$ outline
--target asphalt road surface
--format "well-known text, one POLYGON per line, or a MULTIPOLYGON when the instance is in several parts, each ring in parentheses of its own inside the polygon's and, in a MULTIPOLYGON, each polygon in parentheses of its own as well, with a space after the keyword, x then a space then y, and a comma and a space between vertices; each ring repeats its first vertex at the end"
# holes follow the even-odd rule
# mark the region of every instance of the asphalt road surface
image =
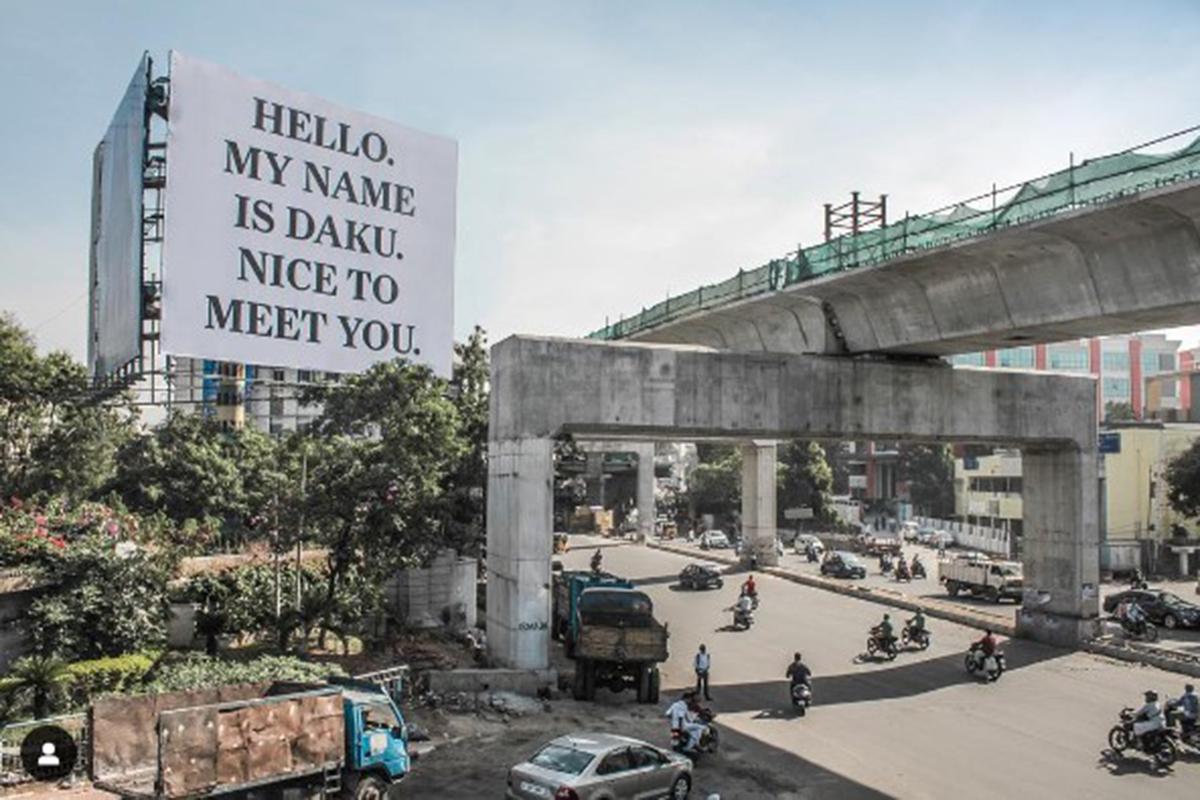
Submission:
MULTIPOLYGON (((1023 641, 1004 643, 1010 670, 995 684, 978 683, 965 673, 962 656, 979 631, 932 619, 933 644, 926 652, 903 652, 893 663, 864 661, 867 630, 888 610, 883 606, 761 575, 757 576, 762 603, 751 631, 733 632, 728 627, 742 574, 730 574, 722 591, 684 592, 675 587, 677 572, 692 559, 635 545, 604 547, 604 570, 634 579, 656 602, 656 616, 670 624, 671 660, 664 666, 663 685, 675 689, 692 682, 691 659, 702 641, 713 655, 712 686, 718 721, 733 742, 746 744, 755 759, 804 788, 799 797, 998 798, 1002 797, 1121 798, 1153 792, 1155 798, 1195 798, 1200 784, 1200 756, 1184 753, 1170 773, 1156 773, 1147 758, 1134 754, 1119 759, 1107 754, 1106 734, 1123 706, 1139 706, 1145 689, 1177 697, 1185 676, 1023 641), (791 711, 783 672, 797 649, 814 672, 814 706, 806 718, 796 718, 791 711)), ((593 551, 579 541, 562 560, 568 569, 584 569, 593 551)), ((907 613, 896 609, 892 621, 901 621, 907 613)))

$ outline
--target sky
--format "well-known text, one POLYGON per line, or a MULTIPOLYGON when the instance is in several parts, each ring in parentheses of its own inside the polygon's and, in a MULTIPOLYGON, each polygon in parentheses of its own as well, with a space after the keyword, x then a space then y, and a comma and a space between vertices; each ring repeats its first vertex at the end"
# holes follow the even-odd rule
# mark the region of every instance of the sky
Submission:
MULTIPOLYGON (((0 0, 0 95, 6 112, 0 125, 0 305, 33 331, 41 347, 84 356, 92 154, 143 50, 164 66, 170 48, 459 142, 455 328, 459 338, 481 324, 493 342, 513 333, 581 335, 676 293, 727 277, 821 238, 823 203, 843 201, 851 190, 888 195, 891 213, 919 212, 1067 166, 1068 159, 1102 155, 1200 123, 1200 2, 1169 2, 824 2, 296 2, 73 2, 0 0)), ((1200 343, 1200 327, 1180 332, 1187 345, 1200 343)))

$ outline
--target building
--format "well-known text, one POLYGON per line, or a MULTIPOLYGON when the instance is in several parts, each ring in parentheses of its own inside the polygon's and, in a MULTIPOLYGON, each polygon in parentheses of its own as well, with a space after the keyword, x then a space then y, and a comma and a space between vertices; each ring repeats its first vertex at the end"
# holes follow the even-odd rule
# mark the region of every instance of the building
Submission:
MULTIPOLYGON (((1083 373, 1096 376, 1100 383, 1099 411, 1103 417, 1109 404, 1129 404, 1136 419, 1146 418, 1146 379, 1160 373, 1171 373, 1194 364, 1197 351, 1179 353, 1181 343, 1162 334, 1144 333, 1074 340, 1049 344, 1030 345, 957 356, 950 359, 953 364, 997 368, 1083 373)), ((1180 410, 1189 406, 1190 396, 1185 396, 1181 380, 1172 378, 1157 382, 1159 387, 1155 407, 1167 410, 1180 410)))
POLYGON ((168 376, 171 406, 202 415, 228 430, 248 426, 264 432, 275 434, 306 428, 320 413, 319 406, 304 406, 299 401, 299 394, 305 386, 341 380, 339 374, 296 369, 177 357, 172 363, 168 376))
POLYGON ((1015 450, 998 450, 994 454, 975 457, 967 456, 955 460, 954 492, 956 517, 965 523, 1006 530, 1017 536, 1021 535, 1023 520, 1022 485, 1022 468, 1020 452, 1015 450))

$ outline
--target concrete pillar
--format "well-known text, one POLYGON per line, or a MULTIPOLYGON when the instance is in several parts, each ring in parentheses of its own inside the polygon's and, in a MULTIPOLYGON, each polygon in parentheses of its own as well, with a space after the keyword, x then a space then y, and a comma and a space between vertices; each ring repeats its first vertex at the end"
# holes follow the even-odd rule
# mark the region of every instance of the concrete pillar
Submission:
POLYGON ((1035 447, 1023 451, 1024 523, 1023 529, 1024 599, 1017 621, 1019 634, 1068 647, 1096 634, 1099 611, 1099 507, 1096 452, 1094 446, 1083 451, 1070 446, 1052 449, 1035 447))
POLYGON ((553 478, 552 440, 547 438, 526 438, 489 443, 487 515, 487 632, 489 653, 500 664, 512 668, 541 669, 548 667, 550 606, 550 566, 552 547, 553 478))
POLYGON ((633 449, 638 458, 637 480, 638 539, 643 542, 654 534, 656 517, 655 496, 655 482, 654 463, 655 447, 653 443, 635 445, 633 449))
POLYGON ((587 500, 588 506, 605 506, 605 477, 603 467, 605 454, 601 451, 588 451, 586 455, 586 468, 585 477, 587 500))
POLYGON ((776 514, 777 446, 773 443, 755 443, 741 446, 743 462, 742 475, 742 525, 743 547, 741 556, 743 563, 749 563, 751 556, 756 556, 759 566, 774 566, 778 564, 778 556, 775 548, 776 534, 776 514))

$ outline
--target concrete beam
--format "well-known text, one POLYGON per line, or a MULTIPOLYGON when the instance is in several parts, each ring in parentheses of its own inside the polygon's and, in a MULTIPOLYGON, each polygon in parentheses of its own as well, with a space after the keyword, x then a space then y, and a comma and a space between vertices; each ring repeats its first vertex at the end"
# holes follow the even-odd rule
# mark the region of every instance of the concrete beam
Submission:
POLYGON ((736 303, 701 311, 636 334, 636 341, 704 345, 747 352, 882 353, 921 355, 946 355, 1075 338, 1200 323, 1200 179, 1134 193, 1119 200, 1004 229, 986 236, 913 253, 878 265, 851 268, 736 303), (827 306, 839 323, 845 344, 828 334, 827 306))
MULTIPOLYGON (((1032 454, 1026 498, 1027 577, 1022 629, 1037 637, 1068 643, 1086 631, 1095 615, 1094 589, 1098 581, 1096 474, 1097 421, 1094 377, 954 368, 942 364, 910 363, 804 355, 771 355, 552 338, 511 337, 492 347, 488 506, 489 644, 501 664, 537 669, 547 665, 553 467, 550 442, 558 435, 633 440, 834 438, 986 442, 1022 447, 1032 454)), ((763 499, 774 485, 767 475, 770 458, 756 452, 747 476, 757 500, 751 508, 756 538, 774 519, 773 497, 768 523, 763 499)))

